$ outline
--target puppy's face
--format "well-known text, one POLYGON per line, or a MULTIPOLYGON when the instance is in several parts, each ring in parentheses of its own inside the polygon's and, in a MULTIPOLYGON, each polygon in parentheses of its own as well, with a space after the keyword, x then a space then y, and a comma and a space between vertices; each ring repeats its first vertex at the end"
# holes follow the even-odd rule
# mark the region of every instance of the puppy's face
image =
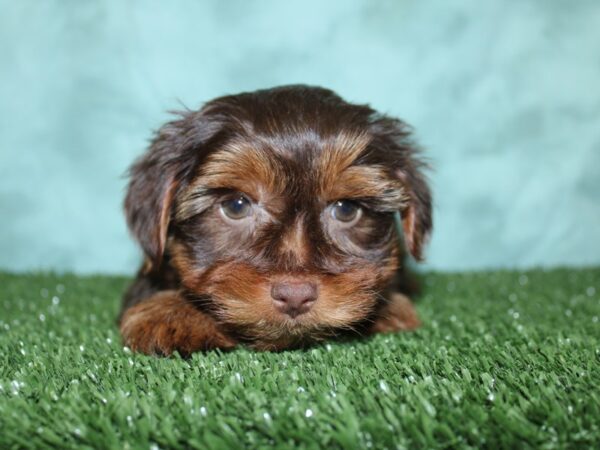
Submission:
POLYGON ((431 226, 429 194, 402 123, 377 115, 370 108, 348 104, 328 90, 302 87, 288 87, 217 99, 197 113, 190 113, 162 128, 148 154, 135 165, 126 206, 131 226, 147 252, 154 270, 160 270, 161 263, 174 266, 186 291, 202 302, 221 321, 249 339, 276 346, 317 338, 339 328, 350 328, 369 317, 375 309, 398 267, 397 237, 394 216, 398 211, 402 213, 406 244, 417 258, 423 241, 431 226))

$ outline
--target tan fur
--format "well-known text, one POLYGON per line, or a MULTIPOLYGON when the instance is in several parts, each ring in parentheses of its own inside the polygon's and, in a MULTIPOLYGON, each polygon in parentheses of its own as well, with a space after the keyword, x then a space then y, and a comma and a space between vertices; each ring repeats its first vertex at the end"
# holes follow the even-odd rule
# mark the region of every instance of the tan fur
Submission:
POLYGON ((380 198, 387 197, 387 201, 391 203, 395 203, 400 210, 408 200, 401 183, 399 181, 388 174, 385 168, 376 166, 351 166, 342 171, 335 182, 322 188, 324 197, 328 201, 333 201, 339 199, 368 198, 371 197, 380 198))
POLYGON ((377 299, 373 291, 388 282, 395 266, 383 273, 374 267, 367 266, 334 276, 315 274, 295 275, 292 279, 312 282, 318 285, 319 298, 314 307, 307 313, 295 319, 291 319, 274 308, 270 294, 270 284, 291 277, 285 274, 262 275, 250 266, 232 262, 211 268, 202 274, 197 281, 214 300, 219 307, 216 314, 220 321, 236 328, 248 338, 257 340, 257 346, 267 341, 269 346, 276 345, 286 346, 286 337, 306 335, 309 330, 313 339, 327 336, 333 328, 351 329, 353 325, 365 318, 374 307, 377 299))
POLYGON ((344 130, 335 136, 328 139, 324 145, 324 150, 318 160, 316 170, 320 179, 321 195, 326 198, 330 196, 328 194, 334 190, 335 185, 339 183, 339 177, 341 173, 350 167, 355 160, 365 149, 371 140, 366 133, 352 133, 344 130))

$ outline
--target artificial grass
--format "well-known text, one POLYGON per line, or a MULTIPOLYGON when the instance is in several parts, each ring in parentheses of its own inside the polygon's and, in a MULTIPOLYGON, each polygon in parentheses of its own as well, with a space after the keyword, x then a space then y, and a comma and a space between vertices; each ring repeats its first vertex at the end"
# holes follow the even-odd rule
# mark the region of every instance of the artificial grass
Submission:
POLYGON ((0 448, 162 448, 179 447, 209 449, 257 447, 356 448, 600 448, 600 268, 515 272, 506 271, 463 274, 425 274, 425 291, 417 305, 424 324, 418 332, 378 336, 369 340, 325 344, 308 350, 277 353, 257 353, 242 349, 229 353, 196 354, 190 359, 149 357, 124 351, 114 322, 125 278, 0 274, 0 448))

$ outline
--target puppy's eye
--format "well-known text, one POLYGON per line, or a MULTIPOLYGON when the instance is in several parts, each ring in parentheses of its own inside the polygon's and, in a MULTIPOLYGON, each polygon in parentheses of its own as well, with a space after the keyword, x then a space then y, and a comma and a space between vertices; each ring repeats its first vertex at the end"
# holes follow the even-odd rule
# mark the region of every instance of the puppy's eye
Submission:
POLYGON ((221 209, 224 214, 229 218, 235 220, 239 220, 249 216, 251 214, 252 206, 250 201, 244 196, 240 194, 237 196, 224 201, 221 204, 221 209))
POLYGON ((331 209, 331 213, 334 219, 348 224, 357 220, 360 216, 362 212, 360 207, 355 203, 351 201, 345 200, 338 200, 332 205, 331 209))

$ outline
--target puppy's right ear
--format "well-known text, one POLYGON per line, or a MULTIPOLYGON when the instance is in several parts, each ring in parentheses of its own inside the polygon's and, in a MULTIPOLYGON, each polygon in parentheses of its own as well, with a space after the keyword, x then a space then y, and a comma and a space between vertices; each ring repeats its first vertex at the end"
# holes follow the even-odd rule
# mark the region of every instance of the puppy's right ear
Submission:
POLYGON ((136 161, 129 170, 130 179, 124 205, 127 222, 130 230, 143 249, 151 265, 150 270, 159 267, 163 256, 174 201, 176 194, 189 178, 202 152, 202 147, 216 132, 215 124, 211 123, 200 113, 182 113, 180 119, 165 124, 156 134, 147 152, 136 161))

